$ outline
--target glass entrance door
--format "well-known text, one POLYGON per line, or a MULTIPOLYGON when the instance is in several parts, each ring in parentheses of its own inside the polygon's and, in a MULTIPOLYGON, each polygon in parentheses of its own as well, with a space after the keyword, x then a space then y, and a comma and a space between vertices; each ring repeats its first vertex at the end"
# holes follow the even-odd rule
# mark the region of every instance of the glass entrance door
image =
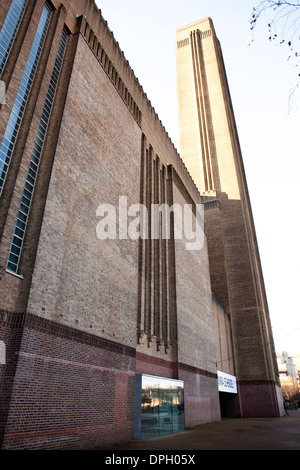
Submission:
POLYGON ((182 381, 151 376, 142 375, 141 400, 141 439, 147 439, 168 434, 184 431, 184 385, 182 381))

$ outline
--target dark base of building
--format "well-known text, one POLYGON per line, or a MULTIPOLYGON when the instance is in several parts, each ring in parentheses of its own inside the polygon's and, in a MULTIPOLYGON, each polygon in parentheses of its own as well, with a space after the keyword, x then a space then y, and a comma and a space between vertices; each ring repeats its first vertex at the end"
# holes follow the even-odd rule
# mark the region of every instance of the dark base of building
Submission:
MULTIPOLYGON (((135 435, 136 378, 137 374, 146 374, 176 379, 184 381, 184 416, 185 428, 221 419, 219 395, 216 375, 179 363, 174 363, 157 359, 137 353, 135 349, 70 328, 32 315, 20 316, 7 315, 6 320, 1 322, 0 329, 1 338, 6 342, 7 364, 0 366, 2 388, 1 393, 1 448, 6 450, 31 449, 41 450, 48 449, 91 449, 133 439, 135 435)), ((248 415, 272 416, 276 415, 275 410, 267 405, 270 401, 268 396, 275 391, 271 384, 240 384, 243 412, 247 411, 248 415)), ((238 410, 237 401, 232 400, 233 410, 238 410)))
POLYGON ((0 333, 7 337, 10 329, 10 344, 7 343, 7 365, 2 367, 2 392, 1 415, 2 449, 90 449, 98 446, 132 439, 134 426, 135 358, 135 350, 131 348, 52 322, 27 314, 23 328, 11 328, 7 325, 0 327, 0 333))
POLYGON ((226 393, 220 393, 220 398, 221 418, 244 418, 267 417, 279 417, 284 415, 284 413, 281 388, 273 382, 264 381, 238 382, 238 395, 233 395, 226 393))
POLYGON ((255 381, 251 382, 239 382, 239 390, 241 405, 241 417, 245 418, 260 417, 279 417, 285 414, 284 413, 281 388, 271 381, 255 381))

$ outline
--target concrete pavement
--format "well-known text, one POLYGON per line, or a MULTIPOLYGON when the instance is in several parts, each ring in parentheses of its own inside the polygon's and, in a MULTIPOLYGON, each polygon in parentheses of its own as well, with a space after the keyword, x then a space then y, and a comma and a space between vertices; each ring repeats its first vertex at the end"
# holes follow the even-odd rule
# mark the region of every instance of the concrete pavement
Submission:
POLYGON ((300 409, 295 410, 289 410, 289 415, 278 418, 225 419, 220 422, 205 424, 185 431, 185 432, 143 441, 132 441, 107 447, 103 450, 138 451, 139 450, 235 450, 300 450, 300 409))

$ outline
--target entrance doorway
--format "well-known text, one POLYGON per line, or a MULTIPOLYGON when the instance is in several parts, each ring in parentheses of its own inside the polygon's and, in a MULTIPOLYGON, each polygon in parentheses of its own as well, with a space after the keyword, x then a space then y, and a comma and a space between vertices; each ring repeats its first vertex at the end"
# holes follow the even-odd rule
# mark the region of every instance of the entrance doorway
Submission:
POLYGON ((184 420, 184 384, 182 381, 146 375, 142 375, 137 378, 136 409, 135 425, 136 429, 135 435, 137 439, 148 439, 160 436, 184 431, 185 427, 184 420))
POLYGON ((221 371, 217 371, 218 379, 219 398, 220 404, 221 418, 232 418, 236 416, 236 407, 238 394, 236 377, 221 371))
POLYGON ((221 418, 232 418, 236 417, 236 405, 237 395, 236 395, 229 393, 223 392, 219 392, 221 418))

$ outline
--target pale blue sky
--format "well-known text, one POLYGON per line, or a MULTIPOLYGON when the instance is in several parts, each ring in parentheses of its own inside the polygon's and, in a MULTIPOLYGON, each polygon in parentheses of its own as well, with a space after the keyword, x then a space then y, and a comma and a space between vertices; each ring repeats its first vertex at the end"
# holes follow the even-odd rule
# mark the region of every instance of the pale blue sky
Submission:
POLYGON ((299 139, 300 109, 297 103, 289 110, 289 93, 299 72, 291 61, 287 61, 288 49, 269 43, 267 24, 263 20, 259 23, 251 45, 252 35, 249 22, 252 10, 259 2, 255 0, 145 0, 97 0, 96 2, 114 35, 179 153, 176 76, 175 37, 176 29, 208 16, 212 18, 223 52, 242 151, 256 228, 275 342, 277 351, 288 350, 290 354, 300 353, 300 304, 297 298, 299 284, 300 254, 299 250, 300 226, 298 219, 299 208, 297 200, 300 170, 299 155, 299 139))

